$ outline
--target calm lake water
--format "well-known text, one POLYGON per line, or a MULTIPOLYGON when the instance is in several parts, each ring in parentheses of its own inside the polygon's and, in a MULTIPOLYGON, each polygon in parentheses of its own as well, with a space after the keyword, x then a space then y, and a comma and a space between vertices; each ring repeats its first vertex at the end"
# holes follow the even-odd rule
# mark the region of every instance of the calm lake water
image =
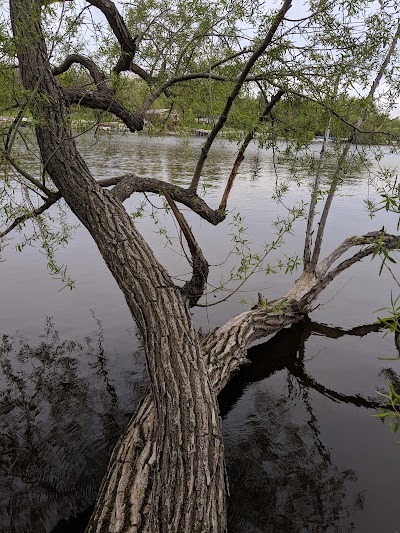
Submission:
MULTIPOLYGON (((249 349, 253 364, 243 369, 222 393, 220 399, 230 483, 229 524, 230 533, 348 532, 379 533, 400 531, 398 488, 400 476, 400 448, 386 425, 371 415, 376 414, 377 389, 387 388, 387 380, 400 370, 400 361, 384 361, 378 357, 399 357, 392 334, 385 336, 373 325, 379 309, 389 305, 391 291, 396 295, 396 286, 387 271, 378 277, 380 262, 367 259, 338 277, 321 296, 311 318, 249 349)), ((26 247, 21 254, 15 251, 18 235, 6 248, 1 269, 0 344, 0 531, 17 533, 82 532, 113 446, 146 388, 145 367, 135 328, 124 300, 86 231, 80 227, 69 245, 57 253, 77 285, 71 292, 46 273, 46 259, 37 248, 26 247)), ((231 195, 229 219, 215 228, 190 213, 186 214, 212 268, 210 282, 215 288, 239 260, 231 254, 234 217, 240 215, 247 230, 245 237, 255 252, 274 238, 273 220, 288 213, 283 205, 272 199, 276 176, 271 153, 251 146, 231 195)), ((188 185, 202 140, 113 134, 99 139, 87 138, 79 140, 95 176, 101 178, 130 172, 164 179, 180 185, 188 185)), ((348 177, 333 204, 323 252, 327 252, 348 236, 382 228, 395 233, 397 221, 382 212, 371 221, 364 208, 363 199, 375 196, 365 171, 348 177)), ((255 303, 259 289, 268 300, 286 293, 300 273, 285 274, 279 268, 275 275, 255 274, 231 300, 212 307, 194 309, 195 324, 207 332, 255 303)), ((160 259, 179 280, 189 272, 187 262, 180 252, 178 235, 169 214, 159 211, 152 216, 152 205, 161 206, 161 199, 149 195, 144 217, 136 222, 160 259)), ((207 162, 204 184, 206 201, 217 207, 238 146, 227 141, 217 143, 207 162)), ((304 221, 299 220, 283 246, 271 254, 268 262, 302 253, 304 221)), ((283 199, 286 207, 307 199, 311 179, 304 175, 283 199)), ((144 199, 138 194, 127 202, 128 211, 134 212, 144 199)), ((395 169, 400 163, 400 156, 386 155, 384 164, 395 169)), ((222 292, 208 294, 207 302, 211 304, 227 294, 222 292)), ((277 171, 282 180, 288 176, 286 165, 277 171)))

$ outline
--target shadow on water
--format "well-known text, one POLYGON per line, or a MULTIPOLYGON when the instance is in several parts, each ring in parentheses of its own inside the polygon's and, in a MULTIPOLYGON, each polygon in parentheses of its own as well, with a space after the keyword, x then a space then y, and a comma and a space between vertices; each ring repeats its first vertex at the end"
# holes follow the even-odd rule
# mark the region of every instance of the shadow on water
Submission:
MULTIPOLYGON (((97 325, 96 333, 81 343, 62 339, 51 319, 47 320, 44 333, 36 343, 30 343, 19 334, 3 337, 0 342, 0 366, 2 373, 0 404, 0 531, 18 533, 59 533, 83 531, 113 447, 146 386, 140 352, 133 357, 135 372, 122 373, 118 379, 110 377, 110 360, 105 350, 104 333, 100 321, 95 318, 97 325)), ((376 324, 347 331, 305 321, 279 333, 265 343, 251 348, 248 353, 252 364, 242 369, 219 397, 224 420, 227 466, 231 490, 229 516, 231 533, 326 531, 352 531, 351 515, 363 506, 363 494, 346 497, 349 485, 355 482, 356 474, 350 469, 340 469, 333 464, 329 447, 324 444, 309 393, 315 391, 331 401, 372 409, 377 407, 376 401, 356 395, 345 395, 323 386, 307 373, 304 363, 304 345, 309 336, 314 334, 336 338, 346 335, 362 336, 377 329, 376 324), (244 415, 245 425, 235 413, 237 402, 245 400, 251 386, 283 371, 287 373, 285 390, 280 392, 266 387, 257 389, 251 399, 251 409, 244 415)))
POLYGON ((109 361, 104 351, 104 334, 99 320, 95 336, 85 338, 82 343, 61 339, 51 319, 48 318, 44 332, 37 343, 29 343, 22 335, 3 336, 0 342, 1 393, 0 400, 0 447, 2 451, 0 462, 0 532, 44 533, 50 531, 62 518, 73 516, 92 505, 113 447, 143 392, 143 376, 140 371, 135 374, 121 375, 118 384, 109 378, 109 361))
POLYGON ((347 335, 360 337, 379 330, 379 325, 375 324, 358 327, 348 331, 315 323, 308 319, 280 332, 268 341, 248 350, 248 357, 252 364, 244 368, 228 385, 219 397, 220 405, 224 420, 227 468, 231 493, 229 504, 229 529, 231 533, 338 532, 355 531, 354 516, 364 507, 364 494, 355 487, 358 475, 351 469, 340 469, 333 462, 330 449, 323 441, 310 393, 315 392, 334 402, 375 410, 380 404, 374 400, 357 395, 345 395, 320 384, 305 370, 305 344, 310 335, 319 335, 334 339, 347 335), (276 391, 271 385, 262 386, 263 380, 286 371, 285 384, 276 391))

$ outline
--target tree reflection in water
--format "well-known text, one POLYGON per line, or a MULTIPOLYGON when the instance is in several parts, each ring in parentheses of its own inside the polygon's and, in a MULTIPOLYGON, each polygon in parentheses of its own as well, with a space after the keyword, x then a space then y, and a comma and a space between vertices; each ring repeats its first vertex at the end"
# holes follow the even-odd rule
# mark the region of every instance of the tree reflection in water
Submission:
POLYGON ((101 325, 98 320, 96 334, 80 343, 61 339, 50 318, 41 339, 33 345, 20 335, 3 336, 0 343, 1 393, 0 398, 0 447, 2 451, 0 461, 0 531, 42 533, 50 531, 62 518, 75 515, 92 505, 113 447, 143 391, 143 369, 137 356, 135 360, 136 374, 122 375, 117 390, 109 376, 109 364, 104 349, 104 337, 101 325))
MULTIPOLYGON (((82 513, 92 505, 113 446, 146 387, 143 362, 139 351, 133 357, 125 357, 126 368, 136 371, 121 371, 118 378, 111 378, 110 362, 106 352, 103 327, 94 316, 97 325, 96 334, 81 343, 63 340, 49 318, 40 341, 33 344, 20 335, 4 336, 0 343, 1 394, 0 399, 0 531, 18 533, 49 533, 60 520, 82 513)), ((305 321, 281 332, 265 343, 248 350, 252 365, 244 368, 220 395, 220 406, 225 419, 225 435, 231 492, 229 515, 231 533, 351 531, 353 513, 363 505, 362 494, 348 498, 349 487, 357 478, 352 470, 339 470, 331 461, 330 451, 322 441, 310 397, 310 391, 314 390, 331 400, 371 409, 378 407, 376 401, 356 395, 345 395, 323 386, 307 373, 304 364, 304 343, 312 333, 337 338, 343 335, 364 335, 379 328, 376 324, 346 331, 305 321), (245 397, 248 384, 258 382, 286 368, 286 387, 277 394, 267 387, 258 389, 247 403, 249 411, 244 414, 245 424, 232 418, 237 399, 245 397)), ((63 531, 83 531, 84 526, 66 521, 63 531)))
POLYGON ((304 365, 306 341, 312 333, 336 339, 344 335, 363 336, 380 328, 376 324, 354 328, 349 331, 313 323, 308 319, 279 333, 267 342, 249 349, 249 358, 253 363, 241 371, 220 395, 220 404, 225 417, 226 458, 231 492, 229 512, 229 529, 230 533, 337 532, 353 531, 354 527, 353 519, 356 511, 363 509, 363 493, 355 493, 356 473, 351 470, 340 470, 331 460, 331 453, 321 439, 318 421, 314 413, 310 392, 314 390, 331 400, 373 410, 378 407, 379 402, 356 395, 345 395, 323 386, 307 373, 304 365), (286 385, 277 394, 270 385, 261 382, 281 370, 286 370, 286 385), (233 415, 233 408, 239 398, 243 398, 238 407, 240 414, 233 415), (260 386, 248 387, 256 381, 260 386))

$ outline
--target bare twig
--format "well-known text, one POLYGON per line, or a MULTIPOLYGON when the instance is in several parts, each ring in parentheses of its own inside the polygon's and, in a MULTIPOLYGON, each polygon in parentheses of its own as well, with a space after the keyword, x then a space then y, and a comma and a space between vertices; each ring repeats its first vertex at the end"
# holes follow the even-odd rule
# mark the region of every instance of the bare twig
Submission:
POLYGON ((312 231, 315 214, 315 209, 317 204, 321 178, 322 169, 327 145, 329 139, 331 119, 330 118, 325 130, 324 137, 319 159, 317 172, 315 178, 310 200, 310 204, 308 216, 303 257, 303 261, 304 269, 307 269, 311 260, 312 238, 312 231))
MULTIPOLYGON (((324 207, 320 220, 313 253, 309 268, 313 269, 316 267, 320 254, 325 227, 332 202, 341 177, 342 169, 347 158, 351 145, 354 141, 356 132, 362 124, 367 110, 366 106, 363 111, 353 126, 353 128, 340 157, 333 176, 330 188, 324 207)), ((400 34, 400 25, 398 25, 397 30, 394 36, 390 47, 375 79, 372 84, 366 100, 366 105, 371 103, 388 64, 395 50, 400 34)))
MULTIPOLYGON (((240 148, 236 158, 223 194, 219 208, 221 210, 225 210, 227 205, 228 198, 238 171, 242 162, 244 158, 244 154, 247 148, 251 141, 254 137, 255 131, 255 127, 252 131, 248 132, 240 148)), ((259 117, 259 121, 262 122, 271 111, 276 104, 286 92, 284 89, 280 89, 271 99, 259 117)))

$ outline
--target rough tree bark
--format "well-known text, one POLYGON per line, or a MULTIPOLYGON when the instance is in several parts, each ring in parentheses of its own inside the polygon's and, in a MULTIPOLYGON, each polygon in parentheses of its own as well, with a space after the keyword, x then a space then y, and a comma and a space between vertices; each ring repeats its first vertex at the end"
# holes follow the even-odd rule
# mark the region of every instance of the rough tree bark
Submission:
MULTIPOLYGON (((366 244, 380 237, 380 233, 376 232, 362 236, 354 236, 346 241, 318 265, 318 275, 304 273, 284 297, 258 309, 242 313, 208 335, 201 338, 201 348, 213 391, 216 397, 238 369, 247 362, 246 355, 249 344, 257 339, 271 335, 301 320, 309 311, 319 295, 335 277, 357 262, 374 253, 376 247, 371 244, 327 273, 327 263, 331 264, 352 246, 366 244)), ((155 459, 157 452, 157 432, 156 413, 153 392, 149 390, 115 447, 100 489, 94 512, 87 528, 87 533, 100 533, 106 531, 116 533, 128 532, 151 533, 151 511, 154 486, 154 480, 157 476, 155 459)), ((387 235, 384 240, 388 249, 395 249, 399 247, 399 236, 387 235)))
POLYGON ((56 83, 49 63, 40 21, 41 2, 33 0, 11 0, 11 16, 22 80, 26 90, 35 92, 40 96, 34 99, 31 110, 36 122, 36 135, 46 170, 71 209, 90 233, 125 297, 142 337, 156 407, 157 425, 156 454, 154 459, 157 475, 154 480, 150 518, 151 532, 166 531, 218 532, 226 530, 226 513, 223 444, 216 397, 211 388, 198 338, 192 323, 187 300, 158 261, 135 227, 120 201, 111 193, 96 183, 76 148, 70 129, 65 97, 56 83))

